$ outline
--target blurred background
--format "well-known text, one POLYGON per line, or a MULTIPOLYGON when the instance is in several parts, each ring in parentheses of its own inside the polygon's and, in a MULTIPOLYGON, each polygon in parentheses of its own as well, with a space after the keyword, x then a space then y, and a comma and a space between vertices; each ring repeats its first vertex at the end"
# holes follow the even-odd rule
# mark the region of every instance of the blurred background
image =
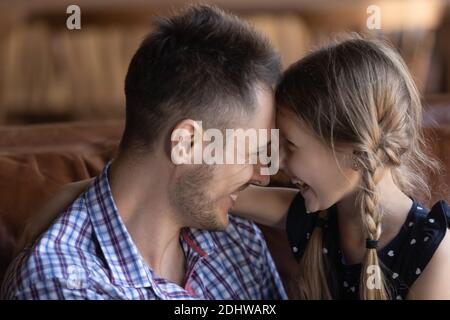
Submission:
MULTIPOLYGON (((39 209, 66 183, 96 176, 114 155, 124 125, 124 79, 130 59, 145 35, 151 31, 151 22, 155 16, 171 14, 188 5, 188 1, 172 0, 0 0, 0 283, 5 269, 20 246, 24 228, 39 221, 39 209), (65 24, 68 17, 67 6, 77 4, 81 10, 81 30, 69 30, 65 24)), ((247 20, 269 37, 282 56, 285 67, 337 33, 351 31, 388 38, 400 52, 410 69, 422 94, 424 106, 423 126, 427 139, 430 153, 442 163, 443 172, 432 176, 430 185, 432 193, 431 199, 425 199, 418 193, 417 198, 429 207, 439 199, 450 201, 448 185, 450 168, 450 7, 447 0, 209 0, 201 2, 215 4, 247 20), (378 9, 380 29, 369 30, 368 21, 373 23, 378 9)), ((297 269, 284 232, 262 228, 285 284, 293 283, 289 279, 297 269)), ((284 182, 274 177, 273 184, 284 182)))
MULTIPOLYGON (((191 2, 176 0, 93 0, 76 1, 55 0, 0 0, 0 123, 4 125, 67 121, 123 118, 124 114, 123 81, 130 59, 145 34, 149 32, 152 18, 158 15, 171 14, 191 2), (66 26, 67 8, 70 4, 77 4, 81 10, 81 30, 68 30, 66 26)), ((203 2, 217 5, 236 14, 249 21, 268 36, 282 55, 285 66, 302 57, 305 53, 337 32, 354 31, 384 36, 390 39, 404 57, 424 96, 450 94, 450 13, 448 1, 440 0, 276 0, 212 0, 203 2), (368 30, 367 21, 370 15, 366 9, 372 4, 380 8, 381 30, 368 30)))

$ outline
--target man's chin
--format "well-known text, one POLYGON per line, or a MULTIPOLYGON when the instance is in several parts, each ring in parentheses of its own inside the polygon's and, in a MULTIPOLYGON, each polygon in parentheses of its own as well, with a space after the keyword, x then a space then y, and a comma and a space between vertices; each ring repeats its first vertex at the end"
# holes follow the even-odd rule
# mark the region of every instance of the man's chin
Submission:
POLYGON ((218 230, 216 231, 222 231, 226 230, 229 224, 229 220, 228 211, 224 214, 224 219, 221 221, 220 221, 218 230))
POLYGON ((217 203, 217 206, 209 213, 210 219, 208 219, 207 223, 208 227, 203 229, 207 229, 211 231, 223 231, 228 228, 229 222, 229 213, 231 208, 231 204, 227 201, 223 202, 221 202, 217 203))
POLYGON ((195 219, 192 224, 191 227, 196 229, 212 231, 223 231, 227 229, 229 222, 228 211, 220 210, 215 210, 214 213, 210 212, 207 216, 203 216, 202 220, 195 219))
POLYGON ((207 229, 211 231, 224 231, 227 229, 229 222, 228 211, 222 211, 222 210, 219 212, 217 212, 213 223, 211 223, 207 229))

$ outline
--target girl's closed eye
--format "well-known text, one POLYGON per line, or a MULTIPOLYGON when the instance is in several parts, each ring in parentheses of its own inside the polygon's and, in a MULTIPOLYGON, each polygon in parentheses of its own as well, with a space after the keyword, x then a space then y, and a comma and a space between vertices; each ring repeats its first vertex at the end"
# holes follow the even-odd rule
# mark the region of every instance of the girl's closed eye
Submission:
POLYGON ((293 151, 291 150, 295 150, 299 148, 295 143, 290 140, 286 138, 285 138, 287 149, 293 151))

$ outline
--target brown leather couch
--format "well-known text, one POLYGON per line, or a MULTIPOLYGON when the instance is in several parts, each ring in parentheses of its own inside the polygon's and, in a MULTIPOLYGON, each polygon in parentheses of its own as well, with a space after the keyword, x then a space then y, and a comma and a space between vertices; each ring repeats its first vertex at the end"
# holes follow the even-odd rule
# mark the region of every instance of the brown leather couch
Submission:
MULTIPOLYGON (((110 121, 22 126, 0 127, 0 283, 7 266, 13 257, 13 252, 26 224, 33 215, 61 186, 69 182, 85 179, 97 175, 109 159, 113 156, 123 129, 123 121, 119 120, 110 121)), ((442 160, 448 173, 450 170, 450 96, 430 99, 426 110, 424 125, 432 146, 433 153, 442 160), (433 130, 429 130, 432 123, 437 127, 433 130)), ((265 236, 289 295, 294 296, 296 264, 292 257, 286 237, 283 231, 262 227, 265 236)), ((449 194, 443 184, 448 180, 449 175, 441 175, 433 179, 433 199, 442 198, 449 200, 449 194)))

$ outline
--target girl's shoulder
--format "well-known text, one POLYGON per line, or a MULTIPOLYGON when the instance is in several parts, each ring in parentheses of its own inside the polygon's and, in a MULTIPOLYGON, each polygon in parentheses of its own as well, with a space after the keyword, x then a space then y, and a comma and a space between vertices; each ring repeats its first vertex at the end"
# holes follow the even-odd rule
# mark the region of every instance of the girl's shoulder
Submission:
POLYGON ((289 207, 286 219, 286 231, 288 240, 293 254, 296 259, 300 259, 304 252, 309 239, 318 221, 318 213, 307 213, 304 199, 300 192, 299 192, 294 198, 289 207))
MULTIPOLYGON (((426 208, 418 202, 414 200, 410 211, 397 236, 386 246, 379 251, 379 255, 387 267, 392 270, 393 277, 398 277, 406 282, 406 285, 411 285, 417 278, 424 269, 432 257, 445 235, 447 230, 450 226, 450 205, 445 201, 441 200, 434 204, 430 210, 426 208)), ((301 258, 306 248, 309 239, 317 224, 321 222, 317 213, 307 213, 304 200, 300 192, 294 198, 290 205, 286 219, 286 231, 293 255, 295 256, 297 260, 301 258)), ((333 229, 333 219, 329 223, 333 229)), ((327 222, 325 222, 323 227, 328 228, 327 222)), ((333 212, 332 207, 329 211, 333 212)))
MULTIPOLYGON (((406 219, 397 235, 383 248, 377 252, 383 264, 385 275, 390 278, 390 282, 395 290, 395 297, 406 298, 410 288, 420 276, 433 257, 443 240, 450 225, 450 205, 444 200, 437 202, 429 209, 414 200, 406 219)), ((322 223, 317 213, 307 214, 303 197, 298 193, 290 205, 286 220, 286 230, 292 253, 296 259, 300 260, 304 253, 310 237, 316 226, 322 223)), ((324 240, 329 252, 330 257, 339 258, 339 246, 336 242, 336 218, 334 214, 336 210, 332 207, 330 213, 329 220, 323 225, 326 236, 324 240)))
POLYGON ((445 201, 441 200, 436 203, 429 210, 415 200, 413 206, 409 214, 398 235, 384 248, 379 253, 381 259, 389 271, 390 276, 394 279, 398 278, 401 287, 407 291, 422 273, 432 258, 446 234, 447 230, 450 226, 450 205, 445 201))

